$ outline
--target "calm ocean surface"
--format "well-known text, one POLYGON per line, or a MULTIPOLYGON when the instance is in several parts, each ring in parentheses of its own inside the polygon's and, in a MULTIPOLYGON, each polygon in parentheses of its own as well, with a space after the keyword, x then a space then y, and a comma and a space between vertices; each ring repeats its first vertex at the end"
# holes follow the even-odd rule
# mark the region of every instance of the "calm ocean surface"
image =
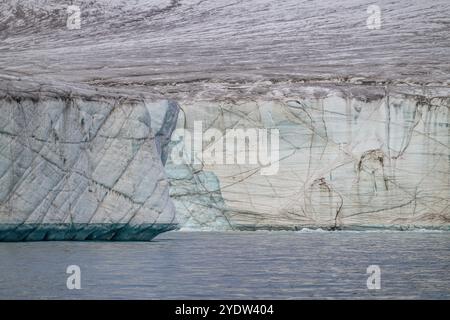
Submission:
POLYGON ((450 232, 315 232, 171 232, 161 235, 151 242, 62 242, 0 243, 0 299, 72 299, 76 298, 131 299, 294 299, 321 298, 423 298, 450 299, 450 232), (78 265, 81 269, 81 290, 69 290, 66 286, 67 277, 66 268, 70 265, 78 265), (381 269, 381 290, 368 290, 366 269, 369 265, 378 265, 381 269))

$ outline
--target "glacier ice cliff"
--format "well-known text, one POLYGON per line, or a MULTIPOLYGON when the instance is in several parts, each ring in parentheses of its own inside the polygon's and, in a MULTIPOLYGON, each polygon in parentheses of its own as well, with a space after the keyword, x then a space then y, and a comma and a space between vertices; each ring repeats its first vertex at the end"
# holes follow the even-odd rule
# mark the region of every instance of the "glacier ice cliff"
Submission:
POLYGON ((152 111, 153 106, 143 101, 120 98, 101 98, 77 96, 13 96, 6 94, 0 98, 0 241, 39 240, 149 240, 161 232, 173 229, 176 225, 174 207, 169 197, 169 185, 163 167, 167 154, 166 149, 176 121, 177 105, 172 102, 163 101, 158 104, 158 112, 152 111))
MULTIPOLYGON (((169 176, 176 176, 176 188, 172 196, 184 205, 182 209, 177 208, 180 215, 187 215, 201 228, 225 227, 242 230, 279 229, 296 230, 306 227, 332 229, 364 229, 379 228, 402 229, 427 228, 450 229, 450 99, 448 94, 432 96, 415 92, 402 92, 399 88, 373 87, 358 87, 294 86, 287 84, 269 85, 265 95, 251 94, 235 99, 221 92, 218 97, 181 101, 180 105, 183 110, 178 126, 194 132, 195 122, 201 121, 204 128, 214 128, 224 133, 227 129, 276 128, 280 132, 278 173, 271 175, 260 174, 263 166, 222 162, 193 164, 189 172, 184 164, 166 167, 169 176), (181 195, 179 190, 180 180, 189 185, 194 178, 191 172, 196 172, 198 181, 200 173, 215 177, 210 183, 197 182, 201 190, 192 188, 181 195)), ((224 148, 223 135, 219 140, 203 141, 203 150, 224 148)))
MULTIPOLYGON (((159 233, 177 228, 196 230, 298 230, 303 228, 346 229, 370 229, 377 228, 400 229, 427 228, 448 230, 450 225, 450 99, 446 89, 436 92, 385 86, 350 86, 267 83, 239 94, 219 86, 199 98, 173 97, 178 99, 143 98, 110 94, 100 95, 98 90, 75 94, 60 88, 29 93, 25 90, 4 90, 0 98, 0 241, 41 240, 150 240, 159 233), (177 129, 194 130, 194 123, 200 121, 205 128, 214 128, 224 133, 228 129, 279 129, 278 171, 271 175, 261 174, 262 165, 227 163, 222 164, 179 162, 173 160, 174 151, 188 152, 185 141, 174 134, 177 129)), ((203 150, 222 141, 203 141, 203 150)))

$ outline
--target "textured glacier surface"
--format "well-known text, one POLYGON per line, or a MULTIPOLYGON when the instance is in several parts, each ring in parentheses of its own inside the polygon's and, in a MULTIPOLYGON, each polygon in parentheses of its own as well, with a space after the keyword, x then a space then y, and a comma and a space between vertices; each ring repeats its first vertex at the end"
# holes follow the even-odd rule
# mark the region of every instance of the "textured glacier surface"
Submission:
POLYGON ((125 99, 96 99, 92 97, 13 97, 4 95, 0 100, 0 240, 148 240, 161 232, 175 227, 174 207, 169 197, 168 182, 163 168, 164 150, 171 133, 171 116, 176 116, 177 104, 165 102, 159 103, 159 113, 153 113, 153 122, 145 102, 125 99), (162 119, 157 127, 158 115, 162 119))
MULTIPOLYGON (((306 227, 333 229, 354 229, 393 228, 397 229, 436 228, 448 229, 450 224, 450 101, 449 97, 408 94, 382 88, 370 88, 361 92, 361 88, 331 89, 309 86, 299 90, 271 96, 267 95, 258 99, 185 101, 180 103, 185 115, 179 126, 193 132, 200 118, 204 128, 215 128, 224 133, 228 129, 240 129, 259 128, 280 130, 278 171, 272 175, 260 174, 263 166, 222 162, 193 164, 188 172, 184 165, 166 167, 170 175, 178 175, 175 196, 186 205, 195 200, 196 206, 190 216, 200 224, 214 226, 213 220, 225 222, 235 229, 300 229, 306 227), (219 182, 200 183, 204 190, 192 189, 181 197, 178 192, 180 178, 184 182, 193 180, 192 172, 210 174, 219 182), (196 218, 200 213, 205 220, 196 218), (204 209, 211 215, 203 214, 204 209), (205 189, 210 198, 206 198, 205 189)), ((222 136, 219 140, 203 141, 204 150, 219 149, 226 145, 222 136)))

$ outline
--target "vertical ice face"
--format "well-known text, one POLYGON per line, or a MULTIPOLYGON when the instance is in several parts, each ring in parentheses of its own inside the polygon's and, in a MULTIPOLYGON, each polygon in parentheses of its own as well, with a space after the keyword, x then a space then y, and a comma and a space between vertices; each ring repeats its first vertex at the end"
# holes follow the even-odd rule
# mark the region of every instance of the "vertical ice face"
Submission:
MULTIPOLYGON (((215 230, 244 229, 295 229, 305 227, 340 228, 399 228, 424 227, 448 229, 450 189, 449 180, 449 102, 447 97, 428 98, 420 95, 385 94, 366 94, 359 96, 311 87, 283 97, 219 101, 215 99, 184 101, 180 108, 177 102, 166 100, 135 100, 130 98, 86 96, 18 96, 4 95, 0 100, 0 240, 82 240, 86 239, 147 240, 178 225, 185 228, 215 230), (262 175, 259 164, 176 162, 172 157, 174 151, 189 148, 172 133, 178 128, 193 132, 199 120, 204 130, 213 128, 223 133, 230 129, 277 129, 279 133, 279 156, 278 171, 271 175, 262 175)), ((205 140, 201 147, 207 147, 211 143, 205 140)))
POLYGON ((163 167, 162 159, 166 157, 164 151, 173 126, 165 121, 172 121, 169 113, 176 114, 177 104, 170 104, 170 108, 165 109, 167 102, 160 102, 160 114, 155 114, 155 119, 161 116, 163 122, 156 130, 152 128, 152 117, 144 102, 127 99, 68 97, 28 98, 4 96, 0 102, 0 240, 112 239, 117 240, 148 240, 160 232, 175 227, 175 209, 169 197, 168 183, 163 167))
MULTIPOLYGON (((175 131, 168 146, 168 156, 165 168, 168 178, 170 186, 170 196, 175 206, 178 220, 182 229, 189 230, 229 230, 233 228, 227 216, 227 208, 222 197, 220 182, 215 173, 205 170, 201 163, 197 165, 189 161, 180 161, 180 152, 182 158, 190 152, 189 146, 192 145, 191 141, 185 141, 190 137, 179 137, 175 131)), ((185 127, 186 119, 186 115, 184 112, 179 114, 177 124, 177 130, 189 130, 185 127)), ((193 113, 188 117, 203 119, 201 114, 193 113)), ((197 111, 201 112, 201 108, 197 111)))
POLYGON ((171 193, 183 222, 192 227, 216 229, 220 220, 231 229, 293 229, 307 227, 319 227, 331 229, 360 228, 435 228, 448 229, 450 225, 449 142, 450 101, 448 97, 390 93, 386 94, 382 89, 372 89, 359 96, 311 87, 307 93, 276 98, 264 97, 257 99, 192 101, 181 104, 186 118, 178 124, 192 133, 200 120, 205 128, 213 128, 223 133, 230 129, 266 129, 275 128, 279 130, 279 170, 272 175, 261 175, 262 167, 248 163, 192 164, 174 165, 169 158, 166 169, 171 180, 171 193))
POLYGON ((270 0, 222 1, 166 0, 79 0, 72 4, 54 0, 11 0, 0 2, 0 92, 4 92, 0 102, 0 240, 75 239, 148 239, 172 226, 176 215, 183 226, 205 229, 254 228, 289 229, 306 226, 334 228, 412 226, 449 228, 449 146, 449 104, 450 40, 447 21, 450 4, 448 0, 416 1, 405 6, 403 1, 378 0, 375 5, 363 0, 341 0, 339 7, 329 1, 287 0, 282 3, 270 0), (175 163, 169 156, 173 148, 184 148, 183 142, 169 139, 175 127, 193 130, 195 121, 202 121, 205 129, 211 127, 223 132, 228 129, 278 129, 280 134, 280 161, 274 175, 260 175, 260 168, 244 164, 222 165, 175 163), (388 85, 395 91, 411 90, 412 95, 383 94, 388 85), (146 99, 107 98, 105 92, 146 99), (331 87, 346 91, 345 96, 326 91, 331 87), (50 92, 75 92, 75 97, 50 92), (425 91, 442 90, 443 94, 429 94, 425 91), (40 92, 32 97, 23 97, 29 92, 40 92), (81 97, 79 90, 91 90, 81 97))

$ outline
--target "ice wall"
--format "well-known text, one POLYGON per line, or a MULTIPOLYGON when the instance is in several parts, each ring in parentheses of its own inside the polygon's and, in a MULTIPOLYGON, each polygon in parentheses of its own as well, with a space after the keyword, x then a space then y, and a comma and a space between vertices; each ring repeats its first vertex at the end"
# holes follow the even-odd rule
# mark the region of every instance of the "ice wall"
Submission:
MULTIPOLYGON (((214 128, 224 133, 227 129, 274 128, 279 130, 279 170, 273 175, 261 174, 262 165, 229 163, 213 164, 191 164, 192 171, 216 176, 218 185, 208 184, 209 195, 220 194, 220 207, 215 200, 206 200, 204 190, 190 189, 190 194, 178 199, 189 205, 195 198, 204 211, 216 211, 215 215, 202 220, 194 217, 200 213, 197 207, 191 215, 203 228, 216 225, 218 220, 226 221, 231 228, 248 230, 261 229, 299 229, 306 227, 333 229, 347 229, 393 228, 397 229, 428 228, 448 229, 450 224, 450 101, 448 96, 429 97, 421 95, 386 92, 383 88, 373 89, 358 95, 327 90, 321 86, 306 88, 302 94, 289 94, 251 99, 198 100, 181 103, 186 119, 178 125, 194 133, 195 122, 201 121, 204 128, 214 128)), ((214 143, 228 153, 223 138, 219 141, 203 141, 204 151, 214 149, 214 143)), ((184 165, 168 167, 169 175, 181 172, 184 165)))
MULTIPOLYGON (((176 101, 90 94, 20 94, 4 93, 0 100, 0 241, 32 240, 148 240, 162 232, 179 227, 194 230, 294 230, 306 227, 331 229, 412 228, 448 229, 450 221, 450 119, 448 95, 399 93, 381 88, 362 91, 356 87, 348 90, 329 89, 325 86, 298 86, 280 84, 268 86, 265 93, 229 96, 220 92, 208 97, 176 101), (186 142, 174 133, 179 129, 195 132, 195 124, 200 122, 204 131, 211 128, 224 133, 229 129, 277 129, 279 133, 279 154, 276 171, 268 175, 261 174, 262 165, 229 163, 214 164, 173 161, 174 152, 187 149, 186 142)), ((204 141, 202 150, 209 150, 221 141, 204 141)))
POLYGON ((158 112, 150 113, 146 102, 124 98, 106 98, 62 96, 50 97, 21 97, 4 95, 0 100, 0 240, 6 241, 31 240, 149 240, 161 232, 172 229, 176 226, 174 207, 169 197, 168 183, 163 167, 166 156, 165 149, 172 130, 171 117, 176 116, 177 107, 175 103, 163 101, 158 103, 158 112))

